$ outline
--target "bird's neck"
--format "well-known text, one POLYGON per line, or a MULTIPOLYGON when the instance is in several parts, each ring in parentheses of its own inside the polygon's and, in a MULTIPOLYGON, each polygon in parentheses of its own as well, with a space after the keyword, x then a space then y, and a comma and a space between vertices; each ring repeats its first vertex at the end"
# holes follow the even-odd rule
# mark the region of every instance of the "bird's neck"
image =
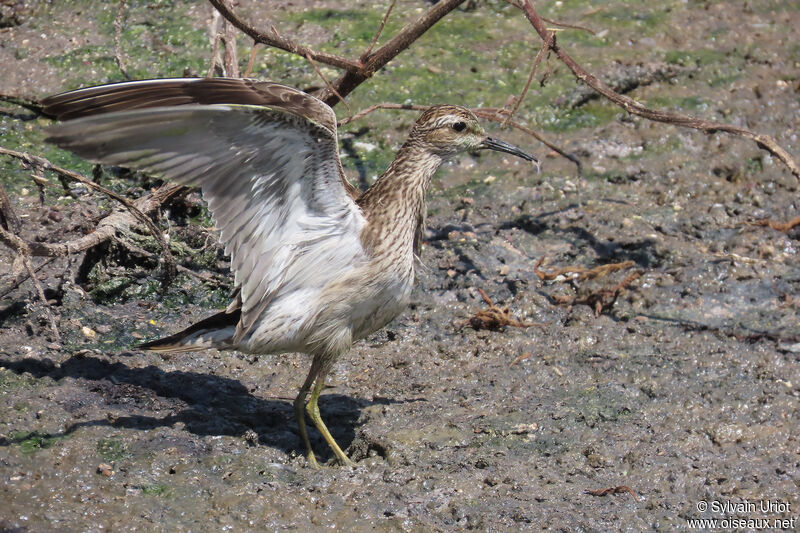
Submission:
POLYGON ((358 202, 368 222, 362 235, 362 241, 366 248, 375 250, 384 246, 397 247, 412 247, 424 221, 426 207, 425 196, 433 176, 442 162, 441 157, 430 152, 410 139, 398 152, 396 157, 389 167, 365 193, 359 198, 358 202))

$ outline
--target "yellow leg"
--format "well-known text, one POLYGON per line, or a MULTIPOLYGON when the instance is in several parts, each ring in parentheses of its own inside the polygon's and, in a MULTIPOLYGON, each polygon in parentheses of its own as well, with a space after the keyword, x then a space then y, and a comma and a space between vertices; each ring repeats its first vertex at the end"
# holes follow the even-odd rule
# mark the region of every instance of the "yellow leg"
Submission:
POLYGON ((305 400, 313 383, 316 378, 318 372, 318 368, 316 364, 312 364, 310 371, 294 402, 294 408, 299 427, 301 439, 307 450, 306 456, 309 463, 315 468, 319 468, 319 464, 316 460, 308 435, 305 420, 305 411, 304 413, 305 400))
POLYGON ((355 464, 345 455, 328 430, 321 417, 318 406, 318 398, 324 386, 327 370, 319 372, 317 376, 308 402, 305 407, 308 414, 342 465, 347 466, 355 466, 355 464))

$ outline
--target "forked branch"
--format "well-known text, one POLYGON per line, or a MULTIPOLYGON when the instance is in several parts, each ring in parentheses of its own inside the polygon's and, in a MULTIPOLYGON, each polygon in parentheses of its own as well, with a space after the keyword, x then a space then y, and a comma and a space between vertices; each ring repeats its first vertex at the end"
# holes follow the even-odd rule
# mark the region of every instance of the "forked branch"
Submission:
POLYGON ((541 38, 565 65, 581 80, 602 95, 630 113, 655 121, 701 130, 710 133, 720 131, 736 135, 753 140, 761 148, 766 150, 782 161, 795 176, 800 180, 800 167, 788 152, 780 146, 774 138, 768 135, 755 133, 743 128, 718 122, 709 121, 686 115, 672 112, 653 110, 627 96, 618 93, 606 84, 583 68, 565 51, 558 45, 554 32, 546 27, 543 19, 539 16, 530 0, 524 0, 521 7, 529 21, 541 38))
POLYGON ((254 28, 234 13, 225 0, 209 0, 212 5, 232 24, 257 42, 269 45, 317 62, 342 69, 344 73, 323 90, 319 98, 329 105, 333 106, 395 57, 406 49, 423 34, 446 15, 462 4, 466 0, 443 0, 437 3, 418 19, 402 28, 398 33, 382 46, 373 52, 370 51, 374 42, 359 59, 352 59, 317 51, 281 34, 273 27, 266 33, 254 28))

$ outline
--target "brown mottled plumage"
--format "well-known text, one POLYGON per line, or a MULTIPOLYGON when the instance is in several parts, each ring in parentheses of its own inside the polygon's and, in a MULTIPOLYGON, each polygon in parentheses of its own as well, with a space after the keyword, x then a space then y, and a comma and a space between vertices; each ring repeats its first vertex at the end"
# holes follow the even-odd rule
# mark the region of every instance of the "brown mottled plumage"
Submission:
POLYGON ((341 463, 352 464, 327 430, 316 403, 332 364, 358 340, 383 327, 405 308, 414 282, 415 263, 425 219, 425 196, 433 175, 444 160, 467 150, 494 149, 536 161, 518 148, 487 136, 474 115, 465 108, 447 105, 433 106, 421 115, 388 170, 362 195, 345 178, 339 158, 335 114, 325 103, 296 89, 279 84, 249 80, 215 78, 137 81, 78 90, 44 99, 44 111, 66 122, 51 129, 48 140, 93 161, 151 171, 179 183, 200 186, 230 257, 237 297, 228 309, 171 336, 141 345, 143 349, 161 352, 189 351, 204 348, 233 349, 253 353, 303 352, 312 355, 311 369, 294 403, 301 436, 311 464, 317 463, 307 435, 304 408, 341 463))

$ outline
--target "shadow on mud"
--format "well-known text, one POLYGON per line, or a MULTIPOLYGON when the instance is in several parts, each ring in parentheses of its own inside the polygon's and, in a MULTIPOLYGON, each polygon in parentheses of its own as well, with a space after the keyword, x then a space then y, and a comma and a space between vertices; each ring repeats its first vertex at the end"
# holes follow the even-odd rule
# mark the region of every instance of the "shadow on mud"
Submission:
MULTIPOLYGON (((59 402, 65 410, 76 415, 90 405, 97 406, 100 394, 100 407, 109 407, 107 418, 76 422, 70 425, 61 433, 41 436, 45 438, 56 438, 69 435, 81 427, 102 426, 148 430, 182 424, 186 430, 197 435, 223 435, 248 437, 248 431, 256 431, 258 443, 276 448, 286 453, 305 454, 297 434, 292 399, 254 397, 240 381, 209 374, 177 371, 165 371, 154 366, 135 369, 124 364, 77 354, 59 365, 48 359, 28 359, 20 361, 0 360, 0 366, 18 374, 28 373, 37 378, 47 377, 56 381, 71 377, 84 382, 79 392, 70 394, 59 402), (137 411, 170 413, 162 417, 145 414, 127 414, 137 411)), ((354 440, 361 409, 369 405, 398 403, 393 400, 383 398, 370 401, 337 394, 322 394, 320 406, 329 429, 344 449, 354 440)), ((309 422, 311 442, 320 460, 325 461, 332 457, 330 450, 309 422)), ((13 438, 1 437, 0 446, 17 444, 13 438)))

